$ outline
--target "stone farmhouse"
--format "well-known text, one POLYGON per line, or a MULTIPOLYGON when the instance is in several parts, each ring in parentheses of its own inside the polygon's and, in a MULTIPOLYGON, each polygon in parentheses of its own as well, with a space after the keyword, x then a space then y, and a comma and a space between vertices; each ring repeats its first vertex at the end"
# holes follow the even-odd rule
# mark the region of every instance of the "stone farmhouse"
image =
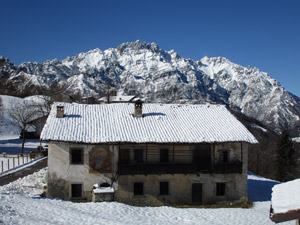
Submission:
POLYGON ((49 142, 48 163, 48 180, 47 195, 67 200, 80 201, 117 201, 129 204, 140 205, 159 205, 168 204, 175 205, 212 204, 222 201, 247 200, 247 177, 248 145, 257 143, 255 137, 222 105, 214 105, 210 104, 196 105, 170 104, 147 104, 140 101, 133 103, 102 104, 88 105, 84 104, 58 103, 54 104, 40 138, 49 142))

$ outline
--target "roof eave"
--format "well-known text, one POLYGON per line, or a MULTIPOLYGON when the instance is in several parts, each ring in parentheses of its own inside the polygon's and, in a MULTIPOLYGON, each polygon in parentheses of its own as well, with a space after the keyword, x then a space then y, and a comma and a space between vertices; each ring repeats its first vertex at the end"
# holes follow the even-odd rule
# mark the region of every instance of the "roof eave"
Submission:
POLYGON ((292 220, 300 219, 300 209, 294 210, 290 210, 285 213, 271 213, 273 212, 273 208, 271 206, 270 213, 270 218, 273 222, 278 223, 279 223, 292 220))

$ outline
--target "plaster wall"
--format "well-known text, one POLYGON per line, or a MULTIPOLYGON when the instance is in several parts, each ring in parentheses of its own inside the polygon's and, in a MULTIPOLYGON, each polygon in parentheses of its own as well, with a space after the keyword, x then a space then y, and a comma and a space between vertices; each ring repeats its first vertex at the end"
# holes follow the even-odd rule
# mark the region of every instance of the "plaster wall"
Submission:
MULTIPOLYGON (((116 175, 118 157, 117 150, 113 146, 103 145, 84 145, 80 144, 64 143, 50 142, 48 150, 48 183, 47 196, 52 197, 57 197, 63 199, 71 199, 71 184, 82 184, 83 199, 88 201, 92 201, 92 193, 93 185, 97 183, 111 183, 112 177, 116 175), (99 147, 104 149, 108 149, 112 154, 111 171, 110 173, 91 172, 89 164, 89 152, 96 147, 99 147), (70 147, 83 148, 83 164, 74 165, 70 164, 70 147)), ((118 186, 117 182, 114 182, 114 189, 117 190, 118 186)))
MULTIPOLYGON (((202 204, 212 204, 219 201, 227 201, 243 199, 247 199, 247 175, 248 147, 248 143, 223 143, 214 145, 214 157, 211 159, 218 162, 224 149, 229 151, 229 156, 230 162, 238 161, 243 162, 243 170, 242 174, 233 173, 231 174, 207 174, 203 173, 186 175, 187 174, 141 175, 125 175, 119 176, 117 181, 114 182, 115 200, 126 203, 138 205, 149 205, 176 204, 192 204, 192 183, 202 183, 202 204), (133 196, 133 186, 134 182, 144 182, 144 196, 133 196), (169 181, 169 195, 159 195, 159 183, 169 181), (226 183, 226 192, 224 196, 216 196, 216 183, 226 183)), ((97 183, 110 183, 117 171, 117 167, 119 146, 99 145, 86 145, 70 143, 64 143, 50 142, 48 153, 48 190, 47 195, 50 197, 56 197, 67 200, 71 198, 70 190, 71 184, 82 184, 83 190, 83 198, 88 201, 92 201, 92 193, 93 185, 97 183), (97 147, 108 149, 112 155, 111 159, 112 163, 111 172, 107 173, 91 172, 89 162, 89 153, 97 147), (83 164, 77 165, 70 164, 70 148, 77 147, 84 148, 83 164)), ((190 146, 180 145, 176 146, 169 145, 169 159, 173 151, 181 151, 181 154, 175 154, 175 159, 182 163, 192 162, 192 153, 195 146, 190 146)), ((157 155, 152 155, 149 160, 154 163, 159 162, 159 154, 157 155)), ((168 146, 161 147, 154 144, 151 148, 158 151, 162 148, 168 147, 168 146)), ((122 148, 135 149, 131 146, 122 146, 122 148)), ((134 148, 141 148, 138 145, 134 148)))

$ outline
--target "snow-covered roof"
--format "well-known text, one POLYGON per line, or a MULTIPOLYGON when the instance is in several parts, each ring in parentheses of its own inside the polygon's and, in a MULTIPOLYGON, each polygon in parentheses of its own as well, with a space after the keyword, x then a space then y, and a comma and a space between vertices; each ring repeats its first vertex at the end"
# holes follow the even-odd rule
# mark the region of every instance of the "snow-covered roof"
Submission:
POLYGON ((94 105, 62 103, 55 103, 53 106, 41 135, 42 140, 64 141, 69 142, 92 143, 117 143, 121 142, 140 143, 191 143, 234 142, 239 141, 253 143, 257 143, 255 137, 222 105, 191 105, 169 104, 143 104, 143 117, 133 117, 134 104, 130 103, 102 104, 94 105), (64 106, 64 118, 56 118, 56 109, 58 105, 64 106))
POLYGON ((294 219, 300 218, 300 197, 299 193, 300 187, 300 179, 295 179, 297 180, 290 181, 288 182, 275 185, 272 189, 272 201, 271 199, 272 208, 271 219, 275 222, 281 222, 294 219))
MULTIPOLYGON (((124 96, 121 95, 117 96, 110 96, 109 98, 110 102, 128 102, 133 100, 136 96, 132 95, 128 96, 124 96)), ((98 100, 99 101, 107 101, 107 97, 103 97, 98 100)))

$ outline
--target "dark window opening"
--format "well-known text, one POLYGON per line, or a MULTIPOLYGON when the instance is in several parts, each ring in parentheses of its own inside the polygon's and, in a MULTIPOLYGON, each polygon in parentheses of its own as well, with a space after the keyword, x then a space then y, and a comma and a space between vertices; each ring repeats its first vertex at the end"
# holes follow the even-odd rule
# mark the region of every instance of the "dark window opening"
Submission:
POLYGON ((169 149, 160 149, 160 162, 163 163, 169 162, 169 149))
POLYGON ((134 162, 139 163, 143 163, 143 149, 135 149, 134 152, 134 162))
POLYGON ((199 144, 201 145, 197 145, 195 150, 194 151, 193 162, 195 165, 198 171, 205 170, 210 170, 211 168, 211 161, 212 163, 211 156, 211 145, 207 144, 199 144))
POLYGON ((82 184, 71 184, 71 197, 74 198, 81 198, 82 196, 82 184))
POLYGON ((229 155, 228 151, 223 151, 222 155, 223 153, 223 163, 228 163, 229 161, 229 155))
POLYGON ((226 184, 224 183, 217 183, 216 186, 216 195, 219 196, 224 196, 225 194, 225 190, 226 184))
POLYGON ((70 158, 71 164, 83 164, 83 149, 73 148, 71 148, 70 151, 70 158))
POLYGON ((121 149, 123 150, 119 150, 120 162, 121 163, 128 164, 129 162, 129 157, 130 159, 129 155, 130 157, 129 150, 127 149, 121 149))
POLYGON ((144 194, 143 191, 143 183, 141 182, 135 182, 134 185, 134 195, 143 195, 144 194))
POLYGON ((169 193, 169 182, 160 182, 160 195, 168 195, 169 193))

